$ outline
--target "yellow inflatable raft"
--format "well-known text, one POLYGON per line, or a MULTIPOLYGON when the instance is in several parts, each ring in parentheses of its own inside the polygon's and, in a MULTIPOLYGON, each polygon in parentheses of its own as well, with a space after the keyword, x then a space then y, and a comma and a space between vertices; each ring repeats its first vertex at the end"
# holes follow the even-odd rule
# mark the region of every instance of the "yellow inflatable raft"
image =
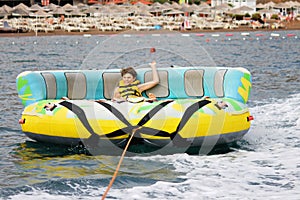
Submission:
MULTIPOLYGON (((251 87, 251 75, 245 68, 182 67, 177 68, 162 68, 158 70, 161 84, 143 94, 147 100, 147 93, 154 93, 158 101, 145 101, 137 103, 125 102, 114 102, 110 101, 114 89, 121 77, 118 69, 102 70, 38 71, 21 73, 17 78, 18 94, 25 108, 20 119, 22 130, 28 137, 40 142, 72 146, 83 144, 88 147, 97 148, 104 152, 123 148, 132 134, 135 134, 131 145, 138 144, 158 150, 163 153, 169 148, 186 150, 193 147, 212 147, 216 145, 231 143, 241 139, 249 130, 252 118, 246 105, 251 87), (62 100, 65 96, 68 100, 62 100)), ((142 83, 152 78, 152 72, 147 69, 138 69, 138 78, 142 83)))

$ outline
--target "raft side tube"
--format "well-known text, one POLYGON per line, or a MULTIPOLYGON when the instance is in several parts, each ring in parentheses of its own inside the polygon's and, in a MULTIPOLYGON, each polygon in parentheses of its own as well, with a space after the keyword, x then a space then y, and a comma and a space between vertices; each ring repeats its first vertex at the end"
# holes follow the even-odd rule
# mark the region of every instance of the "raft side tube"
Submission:
MULTIPOLYGON (((146 97, 148 93, 154 93, 158 99, 183 99, 200 98, 207 96, 214 98, 232 98, 245 104, 248 100, 251 87, 251 76, 248 70, 241 68, 209 67, 178 67, 176 68, 159 68, 158 71, 160 79, 160 83, 155 87, 142 94, 146 97)), ((121 77, 119 69, 109 69, 107 70, 92 70, 38 71, 29 71, 21 73, 17 78, 16 83, 19 96, 23 105, 25 106, 41 100, 54 99, 60 99, 64 96, 74 100, 79 99, 95 100, 96 99, 111 99, 113 94, 113 90, 118 84, 121 77)), ((151 69, 144 68, 142 69, 137 69, 138 79, 143 83, 152 79, 152 73, 151 69)))

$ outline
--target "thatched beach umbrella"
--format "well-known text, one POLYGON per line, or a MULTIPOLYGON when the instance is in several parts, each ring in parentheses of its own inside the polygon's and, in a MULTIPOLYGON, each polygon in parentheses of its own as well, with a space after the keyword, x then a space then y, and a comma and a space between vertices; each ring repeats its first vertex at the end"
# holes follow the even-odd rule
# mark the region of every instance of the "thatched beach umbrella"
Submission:
POLYGON ((55 10, 59 7, 61 7, 55 4, 51 3, 46 7, 51 11, 54 11, 55 10))
POLYGON ((199 5, 193 4, 191 6, 190 4, 190 9, 191 7, 194 11, 199 10, 200 6, 199 8, 199 5))
POLYGON ((172 5, 170 3, 166 1, 166 2, 163 3, 164 6, 169 7, 172 5))
POLYGON ((120 16, 126 16, 130 14, 128 13, 132 13, 134 12, 122 6, 118 6, 115 10, 114 8, 115 15, 116 14, 120 16))
POLYGON ((214 10, 222 12, 228 11, 233 8, 226 3, 224 3, 219 5, 218 5, 212 8, 214 9, 214 10))
POLYGON ((55 10, 54 10, 52 14, 57 15, 65 15, 66 14, 65 10, 61 7, 59 7, 55 10))
POLYGON ((258 9, 263 9, 268 7, 264 4, 260 3, 256 5, 257 10, 258 9))
POLYGON ((162 4, 158 2, 156 2, 152 4, 151 7, 158 7, 162 6, 162 4))
POLYGON ((159 7, 165 10, 169 10, 173 8, 171 4, 167 2, 164 3, 160 6, 159 7))
POLYGON ((138 12, 140 10, 149 10, 147 9, 142 8, 144 7, 140 7, 136 6, 136 4, 133 5, 126 8, 131 11, 133 13, 138 12))
POLYGON ((68 12, 72 11, 76 9, 76 7, 75 7, 68 3, 69 4, 64 5, 62 8, 67 12, 68 12))
POLYGON ((199 13, 198 14, 206 15, 210 15, 211 13, 211 8, 209 7, 203 7, 205 8, 201 8, 195 12, 199 13))
POLYGON ((137 3, 131 6, 132 8, 136 8, 146 10, 148 10, 152 7, 147 5, 146 5, 140 2, 137 3))
POLYGON ((141 10, 136 11, 135 14, 135 15, 140 16, 145 16, 150 17, 154 15, 149 12, 150 11, 139 9, 141 10))
POLYGON ((2 7, 0 7, 0 17, 4 17, 10 15, 10 13, 9 13, 2 7))
POLYGON ((274 8, 287 9, 292 7, 293 6, 287 3, 277 3, 279 4, 275 4, 274 7, 274 8))
POLYGON ((182 4, 181 8, 179 10, 183 11, 184 12, 190 13, 194 11, 193 7, 192 7, 187 4, 182 4))
POLYGON ((82 12, 86 14, 94 14, 98 12, 98 10, 97 9, 93 7, 89 7, 89 8, 83 11, 82 12))
POLYGON ((273 2, 271 1, 265 4, 266 8, 273 8, 276 4, 273 2))
POLYGON ((118 5, 114 4, 108 4, 104 6, 107 7, 108 7, 112 10, 119 8, 118 7, 118 5))
POLYGON ((82 12, 77 8, 78 9, 75 9, 70 12, 66 12, 65 15, 70 16, 82 16, 80 17, 86 16, 86 14, 82 12))
POLYGON ((244 15, 245 14, 250 12, 250 13, 255 11, 254 8, 253 8, 246 6, 240 6, 242 7, 235 8, 229 11, 229 13, 238 14, 244 15))
POLYGON ((0 8, 3 8, 5 12, 9 13, 10 15, 11 13, 13 10, 14 9, 9 6, 5 5, 4 5, 0 8))
POLYGON ((98 10, 98 13, 103 16, 109 16, 113 15, 113 10, 109 7, 107 6, 103 6, 102 8, 98 10))
POLYGON ((212 7, 205 2, 201 2, 201 4, 197 7, 202 8, 210 8, 212 7))
POLYGON ((198 7, 197 11, 196 9, 195 12, 195 13, 200 15, 201 16, 207 16, 211 14, 211 7, 206 3, 201 3, 198 7))
POLYGON ((141 7, 145 5, 146 4, 140 3, 142 2, 138 2, 134 4, 134 6, 139 7, 141 7))
POLYGON ((161 15, 160 14, 164 11, 162 9, 158 8, 151 7, 148 11, 154 15, 155 16, 161 15))
POLYGON ((177 2, 173 2, 171 5, 171 8, 176 9, 180 9, 181 7, 177 2))
POLYGON ((24 17, 29 16, 29 11, 21 7, 19 7, 14 9, 13 8, 12 15, 13 16, 20 17, 24 17))
POLYGON ((43 10, 43 8, 37 4, 32 5, 29 9, 31 11, 35 12, 41 10, 43 10))
POLYGON ((164 12, 165 11, 171 9, 167 7, 166 7, 163 5, 157 2, 153 4, 148 11, 154 15, 157 16, 164 12))
POLYGON ((184 14, 184 12, 180 10, 174 9, 171 10, 163 14, 168 16, 172 15, 180 15, 184 14))
POLYGON ((296 1, 294 1, 293 3, 292 1, 293 7, 300 8, 300 2, 296 1))
POLYGON ((268 14, 276 14, 279 12, 273 9, 265 9, 267 8, 256 11, 261 14, 265 14, 263 13, 268 14))
POLYGON ((89 6, 98 10, 102 8, 104 6, 100 4, 92 4, 94 5, 89 6))
POLYGON ((75 6, 81 10, 84 10, 89 8, 89 6, 85 4, 81 3, 80 3, 75 6))
POLYGON ((104 6, 108 8, 101 10, 107 12, 108 15, 111 16, 115 16, 119 15, 118 10, 118 8, 114 6, 109 5, 111 6, 104 6))
POLYGON ((12 8, 14 9, 18 9, 27 10, 28 12, 29 8, 29 7, 22 3, 21 3, 16 6, 12 8))
POLYGON ((47 17, 51 17, 52 15, 53 14, 46 13, 46 12, 42 10, 38 10, 37 12, 33 13, 30 14, 31 17, 43 18, 47 17))

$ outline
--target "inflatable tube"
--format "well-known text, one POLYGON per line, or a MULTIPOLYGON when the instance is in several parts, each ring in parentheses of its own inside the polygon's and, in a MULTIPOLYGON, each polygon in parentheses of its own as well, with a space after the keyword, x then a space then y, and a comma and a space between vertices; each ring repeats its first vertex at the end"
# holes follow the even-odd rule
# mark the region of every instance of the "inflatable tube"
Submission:
MULTIPOLYGON (((200 147, 204 144, 210 146, 229 143, 239 140, 246 134, 250 127, 251 116, 246 104, 251 90, 251 75, 245 68, 180 67, 176 68, 162 68, 158 70, 161 84, 143 94, 147 100, 147 92, 156 94, 157 101, 145 101, 138 103, 123 102, 119 103, 110 101, 113 89, 120 78, 120 70, 90 70, 46 71, 23 72, 17 78, 17 87, 19 96, 25 108, 20 121, 23 132, 32 139, 41 142, 68 145, 76 145, 83 142, 89 146, 109 141, 110 146, 122 148, 133 131, 137 131, 134 140, 146 147, 165 148, 166 146, 174 148, 185 146, 192 147, 200 147), (62 100, 65 96, 68 100, 62 100)), ((151 72, 147 69, 138 69, 138 79, 145 83, 151 76, 151 72)))

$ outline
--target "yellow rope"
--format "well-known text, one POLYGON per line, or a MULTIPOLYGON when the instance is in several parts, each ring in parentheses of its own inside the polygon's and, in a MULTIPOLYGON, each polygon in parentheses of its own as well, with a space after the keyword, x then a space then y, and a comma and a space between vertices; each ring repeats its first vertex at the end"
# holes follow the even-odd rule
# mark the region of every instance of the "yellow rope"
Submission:
POLYGON ((103 195, 101 200, 104 200, 105 199, 107 194, 108 194, 108 192, 112 186, 112 185, 116 178, 122 162, 124 158, 126 152, 133 137, 137 130, 141 129, 143 127, 139 127, 134 129, 133 128, 131 136, 128 141, 124 149, 118 164, 113 176, 104 194, 103 195))

